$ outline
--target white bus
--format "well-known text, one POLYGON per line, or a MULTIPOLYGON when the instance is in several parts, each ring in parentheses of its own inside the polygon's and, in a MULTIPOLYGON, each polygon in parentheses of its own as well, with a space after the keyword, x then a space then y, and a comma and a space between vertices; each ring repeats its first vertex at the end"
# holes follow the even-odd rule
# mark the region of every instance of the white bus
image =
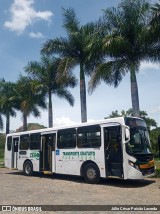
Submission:
POLYGON ((6 138, 5 153, 5 166, 9 168, 15 168, 13 169, 23 170, 26 175, 32 175, 33 172, 56 173, 72 175, 78 175, 83 176, 86 182, 91 183, 98 183, 101 177, 106 178, 113 177, 125 179, 142 179, 146 177, 151 177, 155 175, 155 169, 153 155, 151 151, 149 136, 145 122, 141 119, 133 117, 120 117, 118 118, 113 118, 91 123, 84 123, 77 125, 54 128, 49 128, 31 131, 8 134, 6 138))

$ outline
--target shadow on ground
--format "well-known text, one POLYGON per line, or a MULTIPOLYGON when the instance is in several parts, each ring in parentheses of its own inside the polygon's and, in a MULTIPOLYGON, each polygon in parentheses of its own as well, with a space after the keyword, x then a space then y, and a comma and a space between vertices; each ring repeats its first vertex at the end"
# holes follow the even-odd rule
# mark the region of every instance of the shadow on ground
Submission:
MULTIPOLYGON (((125 180, 113 178, 109 178, 105 179, 106 178, 101 178, 100 183, 95 185, 103 185, 114 186, 122 188, 139 188, 144 187, 156 182, 154 179, 138 180, 125 180)), ((40 179, 56 179, 61 180, 74 182, 79 183, 85 183, 85 182, 83 178, 84 177, 69 175, 56 174, 50 175, 46 175, 42 173, 34 173, 32 177, 36 177, 40 179)), ((11 172, 7 172, 4 174, 13 175, 26 176, 20 171, 13 171, 11 172)))

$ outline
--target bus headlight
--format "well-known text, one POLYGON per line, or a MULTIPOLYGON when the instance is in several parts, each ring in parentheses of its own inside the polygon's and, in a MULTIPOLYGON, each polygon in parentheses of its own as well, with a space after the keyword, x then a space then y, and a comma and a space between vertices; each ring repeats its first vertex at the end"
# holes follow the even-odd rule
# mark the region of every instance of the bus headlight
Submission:
POLYGON ((139 170, 139 166, 137 165, 133 162, 129 160, 128 161, 129 165, 133 167, 138 170, 139 170))

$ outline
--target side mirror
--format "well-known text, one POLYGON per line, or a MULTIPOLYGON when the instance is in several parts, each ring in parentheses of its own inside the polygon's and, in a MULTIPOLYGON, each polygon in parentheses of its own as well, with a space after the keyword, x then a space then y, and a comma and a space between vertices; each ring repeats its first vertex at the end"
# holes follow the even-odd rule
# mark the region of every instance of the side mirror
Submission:
POLYGON ((130 139, 130 133, 129 128, 126 127, 125 130, 125 135, 126 141, 129 141, 130 139))

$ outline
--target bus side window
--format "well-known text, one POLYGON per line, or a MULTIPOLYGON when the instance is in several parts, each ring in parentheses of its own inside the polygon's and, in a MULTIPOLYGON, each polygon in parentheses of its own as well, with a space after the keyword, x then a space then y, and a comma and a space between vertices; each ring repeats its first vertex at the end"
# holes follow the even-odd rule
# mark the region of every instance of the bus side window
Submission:
POLYGON ((100 126, 98 125, 94 125, 90 126, 84 127, 79 127, 77 131, 78 135, 77 146, 80 148, 97 148, 101 146, 101 135, 100 126))
POLYGON ((67 129, 61 130, 58 131, 58 136, 57 147, 60 149, 64 149, 62 148, 68 149, 77 147, 76 146, 76 129, 72 128, 71 129, 67 129))
POLYGON ((28 150, 29 148, 29 135, 21 135, 20 140, 20 145, 19 149, 22 150, 28 150))
POLYGON ((12 137, 8 137, 7 140, 7 147, 8 151, 11 151, 12 139, 12 137))
POLYGON ((40 147, 41 137, 40 133, 36 134, 31 134, 30 137, 30 150, 40 150, 40 147))

